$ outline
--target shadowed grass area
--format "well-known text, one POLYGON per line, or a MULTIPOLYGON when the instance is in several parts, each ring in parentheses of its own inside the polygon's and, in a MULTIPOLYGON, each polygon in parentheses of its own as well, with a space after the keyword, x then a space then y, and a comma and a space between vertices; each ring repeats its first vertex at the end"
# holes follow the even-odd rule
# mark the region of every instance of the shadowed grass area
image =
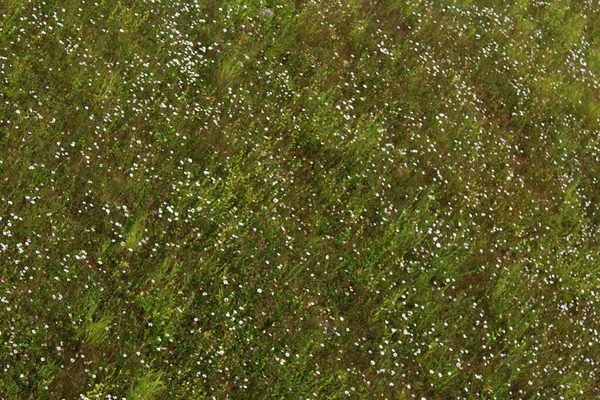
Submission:
POLYGON ((599 231, 600 10, 593 2, 573 1, 502 4, 494 1, 260 1, 124 1, 68 2, 9 0, 0 5, 0 378, 2 399, 233 399, 303 398, 471 399, 598 398, 598 294, 600 290, 599 231))

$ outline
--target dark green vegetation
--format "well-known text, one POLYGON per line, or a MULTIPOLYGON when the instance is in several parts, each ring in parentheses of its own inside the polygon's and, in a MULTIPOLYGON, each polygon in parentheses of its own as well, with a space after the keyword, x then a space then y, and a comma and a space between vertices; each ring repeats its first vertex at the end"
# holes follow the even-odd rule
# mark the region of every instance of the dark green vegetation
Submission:
POLYGON ((211 398, 566 399, 599 397, 600 195, 600 10, 595 1, 506 2, 480 1, 332 1, 258 2, 228 1, 4 0, 0 5, 0 393, 2 399, 196 399, 211 398))

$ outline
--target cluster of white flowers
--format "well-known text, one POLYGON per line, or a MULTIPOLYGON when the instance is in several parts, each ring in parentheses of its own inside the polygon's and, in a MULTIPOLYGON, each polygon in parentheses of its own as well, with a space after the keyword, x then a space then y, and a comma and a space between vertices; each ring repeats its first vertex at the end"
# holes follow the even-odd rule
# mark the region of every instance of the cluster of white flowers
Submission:
POLYGON ((594 23, 599 9, 590 2, 517 4, 504 8, 411 1, 388 6, 346 1, 251 4, 187 1, 98 2, 86 0, 67 8, 42 0, 9 2, 0 12, 0 139, 0 371, 22 391, 37 389, 36 397, 116 398, 142 393, 141 386, 173 390, 173 397, 240 397, 281 386, 307 398, 328 397, 315 391, 376 398, 412 397, 568 398, 596 396, 600 277, 592 270, 598 262, 599 111, 592 100, 600 87, 594 23))

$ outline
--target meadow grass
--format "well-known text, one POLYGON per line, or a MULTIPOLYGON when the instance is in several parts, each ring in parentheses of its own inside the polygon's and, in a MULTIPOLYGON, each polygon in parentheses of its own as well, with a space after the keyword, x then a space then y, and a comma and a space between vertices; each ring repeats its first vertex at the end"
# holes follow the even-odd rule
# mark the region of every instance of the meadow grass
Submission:
POLYGON ((600 203, 600 9, 594 1, 515 2, 479 1, 208 1, 10 0, 0 3, 0 399, 341 399, 553 399, 595 398, 599 397, 600 203))

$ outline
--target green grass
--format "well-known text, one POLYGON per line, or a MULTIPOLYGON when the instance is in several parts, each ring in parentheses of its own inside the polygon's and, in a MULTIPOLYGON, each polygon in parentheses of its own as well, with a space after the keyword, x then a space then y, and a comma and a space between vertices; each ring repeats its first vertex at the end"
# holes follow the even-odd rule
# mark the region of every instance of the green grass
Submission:
POLYGON ((591 2, 571 1, 504 4, 492 1, 321 1, 152 1, 10 1, 0 4, 0 399, 202 399, 207 398, 570 399, 599 397, 600 196, 599 184, 600 9, 591 2))

